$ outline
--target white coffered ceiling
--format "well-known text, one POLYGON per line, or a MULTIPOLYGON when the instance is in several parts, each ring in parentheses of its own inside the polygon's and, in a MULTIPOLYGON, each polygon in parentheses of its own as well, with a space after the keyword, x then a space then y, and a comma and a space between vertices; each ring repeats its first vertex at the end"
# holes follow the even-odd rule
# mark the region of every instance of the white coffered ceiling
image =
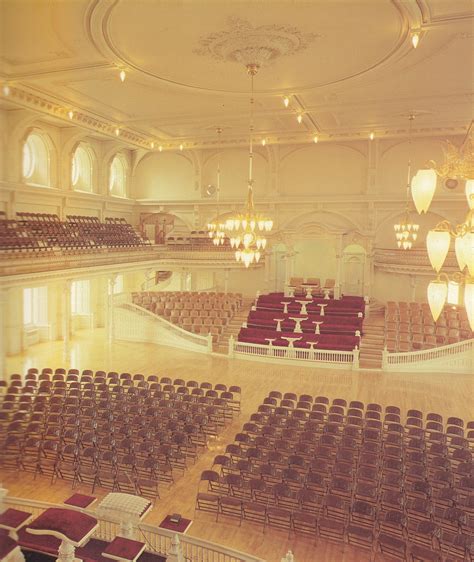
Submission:
POLYGON ((373 130, 378 136, 403 134, 407 128, 407 113, 419 113, 416 125, 419 134, 446 134, 464 131, 472 118, 473 78, 473 9, 469 0, 144 0, 0 0, 3 41, 0 56, 0 76, 12 89, 2 106, 8 110, 22 105, 42 112, 60 124, 68 125, 67 112, 73 108, 81 126, 109 135, 117 125, 131 134, 123 138, 136 146, 153 140, 166 146, 182 142, 190 146, 215 142, 215 128, 221 125, 226 143, 241 142, 248 135, 249 80, 243 63, 232 60, 261 37, 266 48, 282 55, 263 65, 256 77, 255 131, 272 142, 300 142, 317 133, 321 138, 364 137, 373 130), (415 51, 409 37, 413 29, 421 29, 421 42, 415 51), (290 107, 283 107, 282 95, 290 95, 290 107), (119 69, 126 69, 126 82, 119 81, 119 69), (303 112, 303 124, 296 123, 296 112, 303 112))

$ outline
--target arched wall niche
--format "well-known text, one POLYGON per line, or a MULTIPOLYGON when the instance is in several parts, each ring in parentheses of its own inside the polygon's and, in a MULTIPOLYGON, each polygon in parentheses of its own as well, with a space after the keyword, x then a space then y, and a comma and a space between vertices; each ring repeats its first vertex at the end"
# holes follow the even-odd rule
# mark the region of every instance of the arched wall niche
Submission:
POLYGON ((108 169, 108 187, 110 195, 124 198, 128 196, 129 188, 129 168, 127 159, 122 152, 117 152, 111 157, 108 169))
POLYGON ((25 184, 49 187, 53 187, 57 185, 57 169, 58 155, 57 148, 50 135, 41 128, 37 127, 32 127, 26 131, 19 147, 20 151, 20 166, 22 179, 25 184))
POLYGON ((161 201, 172 200, 188 200, 196 197, 195 184, 195 176, 193 164, 186 155, 168 152, 167 153, 151 153, 143 157, 136 167, 133 190, 133 196, 138 199, 149 199, 161 201))
MULTIPOLYGON (((247 191, 249 168, 249 155, 248 150, 242 149, 227 149, 214 154, 206 159, 203 165, 202 172, 202 193, 204 193, 208 185, 217 186, 217 167, 219 162, 220 168, 220 199, 237 199, 246 197, 247 191)), ((254 151, 253 160, 254 193, 256 199, 266 194, 268 190, 269 183, 268 178, 269 174, 268 167, 268 162, 262 154, 254 151)))
POLYGON ((283 195, 313 196, 326 195, 359 194, 364 193, 366 186, 366 157, 359 151, 346 146, 335 144, 315 144, 299 148, 287 154, 280 162, 279 190, 283 195), (339 164, 344 161, 344 167, 339 164))
POLYGON ((98 180, 98 160, 96 152, 92 144, 84 140, 76 143, 72 152, 70 175, 72 188, 77 191, 83 191, 92 193, 97 192, 98 180))
POLYGON ((413 139, 410 149, 408 140, 393 144, 385 150, 381 152, 377 175, 378 177, 378 192, 405 197, 407 185, 407 180, 408 160, 411 159, 411 177, 413 177, 419 169, 424 168, 431 159, 439 163, 444 161, 444 156, 441 141, 430 139, 413 139))

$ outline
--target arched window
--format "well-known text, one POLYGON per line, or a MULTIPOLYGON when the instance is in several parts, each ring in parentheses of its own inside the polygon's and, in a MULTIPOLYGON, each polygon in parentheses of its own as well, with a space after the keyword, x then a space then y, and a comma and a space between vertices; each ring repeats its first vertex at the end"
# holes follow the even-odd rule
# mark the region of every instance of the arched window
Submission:
POLYGON ((24 143, 22 153, 22 174, 24 179, 29 183, 42 185, 46 186, 50 186, 50 160, 48 147, 45 141, 39 133, 31 132, 24 143))
POLYGON ((113 159, 111 163, 110 169, 109 188, 110 194, 115 196, 122 197, 126 197, 126 166, 123 157, 120 155, 116 155, 113 159))
POLYGON ((93 161, 94 161, 92 152, 90 148, 84 145, 80 144, 76 149, 73 155, 72 161, 71 176, 72 185, 75 190, 93 192, 93 161))

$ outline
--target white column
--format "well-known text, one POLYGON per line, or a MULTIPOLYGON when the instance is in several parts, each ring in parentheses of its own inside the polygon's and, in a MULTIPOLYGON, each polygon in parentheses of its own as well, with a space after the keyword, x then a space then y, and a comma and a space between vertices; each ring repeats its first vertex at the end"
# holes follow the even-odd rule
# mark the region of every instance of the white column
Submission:
POLYGON ((342 264, 343 242, 343 236, 340 234, 337 246, 336 255, 337 266, 336 275, 334 295, 334 298, 340 298, 341 294, 342 272, 342 264))
POLYGON ((117 273, 114 273, 108 277, 107 284, 107 340, 109 344, 113 342, 114 336, 114 290, 117 279, 117 273))
POLYGON ((23 288, 12 288, 8 290, 8 298, 5 303, 5 310, 6 346, 6 355, 13 355, 20 354, 24 349, 23 310, 23 288))
POLYGON ((63 344, 64 354, 66 358, 69 353, 70 342, 71 338, 71 287, 72 283, 70 280, 66 280, 63 285, 62 294, 62 303, 61 307, 62 317, 62 331, 64 346, 63 344))
POLYGON ((229 269, 225 269, 224 278, 224 291, 226 295, 228 292, 229 273, 229 269))
POLYGON ((371 298, 374 277, 374 273, 373 262, 374 254, 373 241, 369 240, 367 243, 366 254, 364 268, 364 296, 371 298))

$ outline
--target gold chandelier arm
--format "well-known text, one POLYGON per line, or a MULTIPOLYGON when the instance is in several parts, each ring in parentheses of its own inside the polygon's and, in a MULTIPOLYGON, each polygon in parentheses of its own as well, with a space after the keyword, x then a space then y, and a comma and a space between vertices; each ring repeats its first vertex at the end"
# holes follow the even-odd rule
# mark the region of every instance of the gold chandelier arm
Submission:
POLYGON ((447 220, 443 220, 437 224, 433 230, 438 231, 442 231, 449 232, 449 233, 452 237, 456 237, 457 236, 456 231, 452 227, 451 223, 447 220))

